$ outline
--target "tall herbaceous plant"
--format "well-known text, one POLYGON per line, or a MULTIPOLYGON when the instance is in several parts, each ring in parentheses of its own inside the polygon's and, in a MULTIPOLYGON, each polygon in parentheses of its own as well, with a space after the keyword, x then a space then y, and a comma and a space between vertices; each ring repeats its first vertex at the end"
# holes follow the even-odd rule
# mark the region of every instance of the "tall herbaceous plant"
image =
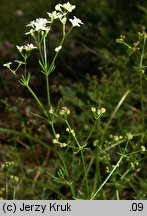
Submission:
MULTIPOLYGON (((51 127, 52 131, 54 137, 52 141, 55 145, 59 145, 61 147, 67 147, 72 149, 76 152, 80 152, 83 166, 84 174, 84 181, 86 184, 87 195, 89 198, 89 189, 87 172, 87 168, 85 162, 84 152, 84 148, 86 148, 87 142, 90 137, 92 133, 88 136, 87 140, 84 145, 80 144, 76 135, 74 129, 72 129, 68 120, 68 115, 70 114, 70 110, 66 107, 58 107, 57 109, 53 108, 51 99, 50 90, 50 76, 55 70, 55 63, 59 53, 62 49, 65 40, 71 31, 76 27, 80 27, 83 23, 80 19, 75 16, 72 18, 68 18, 69 13, 70 13, 74 10, 76 6, 71 4, 69 2, 62 4, 57 4, 54 11, 52 13, 48 12, 48 18, 38 18, 30 22, 27 26, 28 30, 25 35, 30 35, 34 38, 34 43, 28 44, 21 46, 16 46, 22 58, 21 60, 15 60, 15 64, 18 64, 15 70, 11 68, 12 62, 9 62, 3 65, 8 68, 18 80, 21 85, 25 86, 32 95, 36 101, 42 112, 42 116, 36 113, 35 115, 40 118, 45 119, 51 127), (46 95, 47 103, 43 104, 37 95, 33 90, 30 84, 31 74, 32 73, 28 72, 27 63, 32 51, 38 49, 39 55, 39 63, 41 71, 45 78, 46 82, 46 95), (47 46, 48 36, 51 30, 54 26, 56 20, 60 21, 62 28, 62 37, 59 44, 54 48, 54 56, 51 60, 47 52, 47 46), (54 124, 57 118, 61 119, 65 122, 66 126, 65 131, 71 135, 69 142, 62 142, 62 138, 60 136, 56 131, 54 124), (17 73, 20 68, 23 68, 23 74, 21 74, 21 78, 17 73), (74 145, 72 144, 74 140, 74 145)), ((70 186, 73 197, 76 196, 72 181, 69 177, 64 165, 59 171, 59 178, 54 177, 57 182, 63 183, 70 186)), ((105 108, 103 108, 97 112, 92 110, 94 114, 97 121, 101 114, 105 112, 105 108)))

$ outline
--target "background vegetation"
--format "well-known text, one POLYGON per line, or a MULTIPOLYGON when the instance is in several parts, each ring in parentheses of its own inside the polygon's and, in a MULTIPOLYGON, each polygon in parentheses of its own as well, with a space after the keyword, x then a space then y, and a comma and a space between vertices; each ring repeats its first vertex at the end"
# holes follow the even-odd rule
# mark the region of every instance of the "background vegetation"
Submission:
MULTIPOLYGON (((89 115, 89 111, 92 106, 101 107, 105 107, 107 111, 105 115, 100 119, 98 127, 91 137, 89 144, 90 151, 95 153, 94 144, 95 141, 100 142, 99 161, 99 173, 97 187, 99 187, 106 178, 113 166, 118 160, 118 151, 122 142, 122 147, 128 133, 134 134, 130 144, 128 149, 129 155, 123 162, 120 168, 109 180, 104 187, 102 192, 97 195, 96 199, 147 199, 147 172, 146 167, 147 157, 146 152, 140 151, 141 146, 146 146, 147 139, 146 135, 147 129, 146 125, 147 115, 147 90, 145 77, 143 80, 143 92, 144 116, 145 124, 143 130, 142 127, 139 74, 136 69, 137 63, 135 55, 131 55, 129 51, 121 44, 116 43, 116 39, 121 35, 125 35, 127 43, 132 44, 138 40, 138 32, 141 32, 146 27, 147 19, 147 1, 129 0, 92 0, 78 1, 69 1, 77 6, 75 13, 85 24, 79 29, 75 29, 66 41, 64 48, 58 59, 55 72, 51 77, 52 102, 56 106, 59 100, 71 109, 72 116, 71 120, 73 128, 77 131, 81 141, 85 139, 87 132, 93 123, 89 115), (125 94, 125 100, 121 100, 125 94), (117 138, 123 136, 122 140, 117 138)), ((16 46, 32 42, 29 37, 25 35, 26 27, 30 20, 40 17, 46 17, 46 11, 52 11, 57 3, 62 3, 66 1, 38 0, 27 0, 23 1, 15 0, 1 0, 0 13, 0 87, 0 163, 5 163, 5 161, 15 161, 16 167, 10 170, 10 174, 15 175, 19 177, 19 181, 16 187, 16 199, 71 199, 73 198, 67 185, 63 185, 54 181, 49 173, 56 175, 64 157, 71 176, 78 176, 76 185, 81 177, 81 164, 78 165, 78 159, 73 159, 71 153, 61 149, 57 155, 52 142, 52 138, 49 127, 42 121, 35 118, 31 112, 40 112, 31 96, 2 66, 5 62, 12 61, 18 57, 16 46)), ((40 82, 41 74, 37 62, 38 56, 32 56, 29 63, 31 73, 33 74, 31 82, 32 87, 44 102, 44 81, 40 82)), ((12 190, 14 186, 13 182, 9 179, 8 184, 10 189, 6 197, 3 188, 6 182, 5 173, 1 169, 0 178, 1 197, 12 199, 12 190)), ((51 43, 49 45, 51 50, 59 33, 59 26, 57 25, 55 30, 50 36, 51 43)), ((89 177, 91 185, 95 183, 93 176, 96 164, 92 161, 90 166, 89 177)), ((63 125, 59 121, 57 125, 59 132, 62 132, 63 125)), ((147 65, 147 53, 145 48, 144 57, 144 66, 147 65)), ((84 192, 79 193, 77 198, 84 198, 84 192)), ((87 161, 91 161, 91 155, 87 154, 87 161)), ((146 74, 146 67, 144 69, 146 74)))

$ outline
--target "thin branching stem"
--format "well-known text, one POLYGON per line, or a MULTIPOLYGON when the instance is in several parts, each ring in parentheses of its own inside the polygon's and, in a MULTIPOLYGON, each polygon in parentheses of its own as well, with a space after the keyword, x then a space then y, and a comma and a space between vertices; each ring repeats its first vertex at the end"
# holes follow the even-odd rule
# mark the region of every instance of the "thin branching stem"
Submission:
MULTIPOLYGON (((85 180, 87 192, 87 197, 89 198, 90 191, 89 190, 88 175, 88 171, 86 165, 84 154, 83 149, 78 140, 76 136, 77 135, 73 136, 73 137, 79 148, 81 156, 83 167, 85 176, 85 180)), ((69 129, 71 130, 70 124, 69 123, 67 119, 65 121, 69 129)))
POLYGON ((26 86, 36 101, 41 109, 45 115, 47 118, 48 116, 48 115, 43 105, 39 99, 29 85, 26 86))
POLYGON ((94 200, 98 194, 107 182, 115 171, 121 162, 124 157, 124 155, 122 155, 117 163, 113 169, 110 173, 105 180, 98 189, 92 196, 90 200, 94 200))
POLYGON ((143 42, 141 55, 139 65, 139 70, 140 86, 140 92, 141 106, 141 110, 142 126, 142 135, 144 132, 145 125, 144 114, 144 102, 143 87, 143 72, 142 74, 143 68, 143 61, 145 49, 146 41, 146 37, 144 37, 143 42))

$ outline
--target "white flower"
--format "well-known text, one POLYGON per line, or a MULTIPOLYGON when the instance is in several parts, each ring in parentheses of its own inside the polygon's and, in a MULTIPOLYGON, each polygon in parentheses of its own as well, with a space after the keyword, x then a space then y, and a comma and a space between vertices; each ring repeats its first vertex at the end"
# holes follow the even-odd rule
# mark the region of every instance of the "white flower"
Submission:
POLYGON ((97 109, 96 113, 97 111, 97 115, 101 115, 101 109, 97 109))
POLYGON ((54 140, 53 138, 53 143, 56 144, 57 144, 61 147, 66 147, 68 145, 65 143, 63 143, 59 141, 60 135, 61 134, 56 134, 54 140))
POLYGON ((11 175, 10 178, 13 184, 16 184, 19 180, 20 179, 16 176, 11 175))
POLYGON ((55 6, 55 10, 58 11, 62 12, 62 8, 68 11, 68 12, 72 12, 72 10, 74 10, 76 6, 71 4, 68 2, 66 4, 65 2, 62 6, 62 4, 58 4, 55 6))
POLYGON ((33 29, 31 30, 30 30, 31 31, 27 33, 32 33, 33 31, 32 30, 34 30, 35 31, 41 31, 39 30, 43 31, 47 31, 51 28, 48 26, 47 26, 50 22, 50 21, 44 18, 37 18, 37 19, 32 21, 27 25, 28 27, 31 26, 32 28, 33 29))
POLYGON ((21 51, 22 53, 22 51, 24 48, 24 46, 20 46, 16 45, 16 46, 20 53, 21 51))
POLYGON ((59 20, 65 25, 67 20, 67 19, 68 18, 64 17, 59 20))
POLYGON ((12 63, 13 62, 9 62, 2 65, 5 67, 10 68, 10 66, 12 63))
POLYGON ((59 52, 62 48, 62 46, 59 46, 55 48, 55 52, 59 52))
POLYGON ((54 139, 53 138, 53 143, 56 144, 58 143, 58 140, 54 139))
POLYGON ((103 114, 107 111, 106 110, 105 108, 101 108, 101 114, 103 114))
POLYGON ((52 114, 54 114, 54 110, 52 106, 51 107, 49 110, 49 113, 52 114))
POLYGON ((30 29, 30 31, 25 33, 26 35, 31 34, 32 36, 35 31, 36 30, 30 29))
POLYGON ((73 26, 73 27, 78 26, 76 27, 80 27, 81 24, 82 26, 83 22, 78 18, 77 19, 74 15, 74 19, 69 19, 73 26))
POLYGON ((60 136, 60 134, 56 134, 55 136, 56 140, 59 140, 60 136))
POLYGON ((91 107, 91 110, 94 114, 96 112, 96 108, 95 107, 91 107))
POLYGON ((67 146, 67 144, 65 143, 60 143, 60 147, 62 147, 62 148, 67 146))
POLYGON ((55 10, 60 11, 62 11, 61 7, 63 6, 61 4, 57 4, 55 7, 55 10))
POLYGON ((32 44, 26 44, 28 45, 20 46, 16 46, 20 53, 24 50, 27 51, 27 52, 37 48, 38 47, 36 47, 32 44))
POLYGON ((30 51, 37 48, 38 47, 36 47, 32 44, 28 44, 24 46, 24 48, 26 51, 30 51))
POLYGON ((47 13, 51 19, 52 22, 54 19, 61 19, 63 15, 59 12, 54 11, 51 13, 47 12, 49 13, 47 13))
POLYGON ((69 12, 73 12, 71 11, 74 10, 76 6, 71 4, 68 2, 64 4, 61 6, 69 12))
POLYGON ((74 136, 75 136, 75 131, 73 129, 67 128, 66 127, 66 131, 74 136))
POLYGON ((62 107, 59 113, 61 114, 59 115, 69 115, 70 114, 70 110, 66 107, 62 107))
POLYGON ((41 30, 46 31, 48 28, 46 26, 48 22, 48 20, 47 19, 39 18, 35 20, 37 21, 34 23, 35 27, 35 31, 37 31, 41 30))
POLYGON ((75 138, 75 132, 72 128, 71 133, 75 138))
POLYGON ((14 61, 20 65, 23 64, 26 64, 24 62, 17 60, 14 61))
POLYGON ((141 151, 144 152, 146 151, 145 145, 144 147, 142 144, 141 149, 141 151))
POLYGON ((106 109, 104 108, 100 108, 102 109, 97 109, 97 115, 100 115, 105 113, 106 111, 106 109))
POLYGON ((128 140, 132 140, 133 138, 133 134, 129 133, 126 134, 128 140))
POLYGON ((30 22, 31 23, 26 26, 38 26, 36 25, 45 26, 49 21, 47 19, 43 18, 37 18, 37 19, 30 22))

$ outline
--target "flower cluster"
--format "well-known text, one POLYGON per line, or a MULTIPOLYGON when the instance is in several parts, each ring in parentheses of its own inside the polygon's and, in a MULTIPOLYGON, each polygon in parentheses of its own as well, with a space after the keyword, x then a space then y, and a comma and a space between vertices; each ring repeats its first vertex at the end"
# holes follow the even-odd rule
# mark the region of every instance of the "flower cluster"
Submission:
POLYGON ((8 62, 8 63, 3 64, 3 66, 8 68, 9 70, 10 68, 10 64, 11 66, 12 62, 8 62))
POLYGON ((5 163, 1 164, 1 167, 3 170, 8 169, 15 166, 15 165, 14 161, 6 161, 5 163))
MULTIPOLYGON (((69 2, 62 4, 58 4, 55 6, 55 10, 51 13, 48 12, 47 15, 48 13, 49 18, 36 18, 36 19, 32 21, 26 26, 30 28, 30 30, 25 34, 30 35, 28 34, 32 35, 37 45, 37 47, 32 44, 28 44, 23 46, 16 46, 19 52, 23 58, 24 60, 24 62, 17 61, 18 65, 16 69, 17 70, 12 70, 10 66, 13 63, 9 62, 3 65, 3 66, 7 67, 15 76, 17 71, 22 64, 25 64, 26 66, 26 61, 30 54, 30 53, 33 49, 37 49, 38 46, 40 53, 41 47, 41 42, 42 44, 43 40, 45 45, 45 41, 44 41, 48 34, 50 30, 54 20, 59 19, 62 25, 63 29, 63 37, 60 44, 54 49, 56 53, 56 55, 53 61, 53 64, 51 64, 50 71, 52 71, 52 66, 54 66, 54 62, 58 54, 58 53, 62 48, 63 41, 64 41, 66 37, 69 33, 73 27, 80 27, 83 23, 78 17, 77 19, 74 15, 73 19, 69 19, 69 23, 70 21, 72 25, 68 32, 66 32, 66 30, 65 26, 67 21, 67 17, 68 13, 70 13, 74 10, 76 6, 71 4, 69 2)), ((46 66, 44 66, 41 62, 41 65, 42 69, 46 68, 46 66)), ((46 53, 46 47, 44 47, 44 52, 46 53)), ((45 54, 44 54, 45 57, 47 55, 45 54)))
POLYGON ((49 120, 51 124, 55 122, 56 118, 58 117, 56 109, 54 107, 50 106, 50 109, 48 110, 49 114, 49 120))
POLYGON ((132 170, 137 170, 137 169, 139 166, 139 162, 137 161, 133 162, 131 162, 130 165, 132 170))
POLYGON ((144 26, 142 32, 138 32, 139 39, 143 39, 147 38, 147 31, 146 33, 144 26))
MULTIPOLYGON (((32 44, 26 44, 28 45, 20 46, 16 45, 16 47, 21 55, 22 55, 24 60, 27 59, 30 54, 30 53, 33 49, 37 49, 37 47, 36 47, 32 44)), ((17 63, 18 63, 18 65, 16 69, 14 70, 12 70, 10 66, 11 66, 12 62, 10 62, 3 64, 3 66, 8 68, 15 76, 16 74, 16 73, 19 68, 22 64, 25 64, 25 62, 17 60, 14 61, 17 63)))
POLYGON ((124 35, 120 35, 120 38, 117 38, 116 41, 118 43, 124 43, 125 37, 124 35))
POLYGON ((57 4, 55 7, 56 10, 62 12, 64 11, 62 10, 67 10, 68 12, 72 12, 75 8, 77 6, 70 4, 68 1, 66 4, 65 2, 62 6, 62 4, 57 4))
POLYGON ((93 141, 93 146, 96 146, 94 147, 98 146, 99 142, 99 140, 97 139, 93 141))
POLYGON ((59 46, 55 48, 55 52, 59 52, 62 48, 62 46, 59 46))
POLYGON ((96 119, 107 111, 106 110, 105 108, 96 109, 95 107, 91 107, 91 110, 93 114, 96 119))
POLYGON ((126 137, 128 140, 132 140, 133 138, 133 134, 132 133, 128 133, 127 132, 126 137))
MULTIPOLYGON (((67 20, 67 17, 66 16, 68 12, 72 12, 75 8, 77 6, 70 4, 68 1, 67 3, 61 4, 57 4, 55 7, 55 11, 52 13, 48 13, 48 14, 51 19, 51 20, 58 19, 65 25, 67 20)), ((73 27, 75 27, 75 26, 79 27, 84 23, 78 18, 76 18, 75 15, 73 19, 69 19, 70 23, 71 22, 73 27)))
POLYGON ((33 50, 33 49, 37 49, 37 47, 36 47, 32 44, 26 44, 28 45, 20 46, 16 46, 19 52, 22 53, 23 50, 27 52, 29 52, 33 50))
POLYGON ((63 143, 59 141, 60 135, 61 134, 56 134, 55 137, 55 139, 53 139, 53 143, 56 144, 57 144, 61 147, 66 147, 68 145, 65 143, 63 143))
MULTIPOLYGON (((125 40, 126 37, 124 35, 120 35, 120 38, 117 38, 116 41, 118 43, 125 45, 129 50, 130 51, 133 53, 141 48, 137 47, 139 46, 140 41, 138 41, 132 44, 133 45, 128 44, 125 40)), ((140 36, 144 34, 139 33, 141 34, 137 33, 139 34, 139 38, 143 36, 140 36)))
MULTIPOLYGON (((25 34, 28 34, 34 35, 35 32, 44 32, 48 33, 50 30, 51 24, 52 24, 54 20, 59 19, 63 25, 65 25, 67 21, 67 14, 73 11, 74 10, 76 6, 71 4, 68 2, 63 4, 58 4, 55 6, 55 10, 52 13, 48 12, 47 13, 49 17, 49 19, 43 18, 37 18, 37 19, 30 22, 27 26, 27 27, 31 27, 30 31, 25 34)), ((74 15, 74 18, 68 20, 72 23, 72 27, 80 27, 83 23, 78 17, 77 19, 74 15)))
POLYGON ((30 31, 25 34, 33 34, 34 32, 43 31, 47 31, 47 33, 50 29, 50 25, 48 25, 52 22, 44 18, 37 18, 37 19, 30 22, 27 26, 27 27, 31 27, 30 31))
POLYGON ((110 137, 111 139, 117 142, 121 141, 123 138, 123 136, 121 135, 117 136, 119 135, 112 135, 111 133, 110 137))
POLYGON ((17 184, 19 180, 18 176, 11 175, 10 178, 14 186, 15 185, 17 184))
POLYGON ((50 115, 51 114, 54 114, 54 108, 51 106, 49 110, 50 115))
POLYGON ((75 136, 75 131, 73 129, 67 128, 66 127, 66 131, 72 135, 74 138, 75 136))
POLYGON ((75 15, 73 19, 69 19, 72 24, 73 27, 77 27, 75 26, 79 27, 84 23, 78 18, 76 18, 75 15))
POLYGON ((61 116, 66 116, 70 114, 70 110, 66 107, 62 107, 59 113, 60 113, 61 116))
POLYGON ((141 151, 144 152, 146 151, 145 145, 144 147, 142 144, 141 149, 141 151))

